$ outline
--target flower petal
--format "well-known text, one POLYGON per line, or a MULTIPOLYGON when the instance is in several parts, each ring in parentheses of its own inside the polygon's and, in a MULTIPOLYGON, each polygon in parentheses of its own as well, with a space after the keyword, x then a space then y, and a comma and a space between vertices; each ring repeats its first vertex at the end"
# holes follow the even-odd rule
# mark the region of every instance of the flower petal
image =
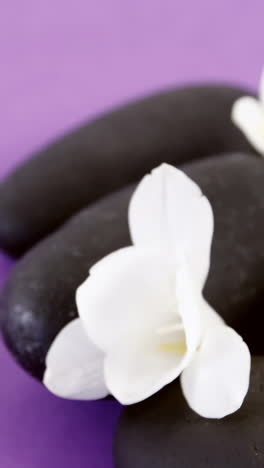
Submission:
POLYGON ((84 330, 83 326, 80 319, 75 319, 63 328, 57 336, 49 349, 46 360, 46 370, 43 381, 46 387, 53 393, 64 398, 84 400, 91 400, 103 398, 109 393, 104 381, 103 366, 104 355, 90 341, 84 330))
POLYGON ((183 372, 181 376, 181 383, 184 395, 190 407, 201 416, 209 418, 222 418, 238 410, 242 404, 248 390, 250 373, 250 354, 247 346, 239 335, 232 329, 224 325, 220 325, 208 331, 199 350, 190 364, 183 372))
POLYGON ((217 326, 221 325, 225 325, 225 323, 223 319, 212 307, 202 296, 201 307, 201 321, 202 321, 201 325, 203 332, 203 334, 209 332, 217 326))
POLYGON ((166 320, 162 322, 164 326, 156 330, 146 329, 144 333, 130 334, 122 338, 116 347, 110 349, 105 361, 105 380, 110 391, 122 404, 132 404, 147 398, 178 377, 182 371, 189 363, 197 347, 200 343, 201 334, 200 291, 196 293, 184 264, 176 272, 176 290, 173 320, 169 321, 170 325, 166 326, 166 320), (182 323, 183 327, 179 328, 180 323, 176 321, 177 314, 182 323))
POLYGON ((172 255, 184 251, 190 265, 197 279, 203 288, 209 269, 210 253, 213 230, 213 215, 210 203, 205 196, 203 196, 199 187, 181 171, 167 164, 163 164, 154 170, 150 175, 145 176, 137 188, 131 200, 129 210, 129 225, 133 243, 138 246, 148 246, 152 245, 161 249, 165 249, 172 255))
POLYGON ((191 357, 193 353, 200 344, 203 324, 202 321, 201 304, 203 300, 200 289, 193 280, 193 277, 188 270, 186 263, 183 260, 180 266, 179 264, 176 274, 175 293, 175 300, 177 311, 182 321, 186 337, 186 343, 189 356, 191 357))
POLYGON ((161 351, 160 347, 160 337, 157 335, 146 335, 145 340, 142 337, 134 336, 130 338, 126 337, 120 345, 107 354, 105 362, 105 380, 112 395, 122 404, 128 405, 136 403, 149 397, 171 382, 179 376, 182 370, 185 356, 171 352, 161 351))
POLYGON ((92 341, 105 352, 124 336, 135 331, 143 333, 145 329, 153 329, 160 324, 174 316, 170 306, 170 302, 174 292, 174 278, 168 265, 168 260, 155 251, 133 247, 128 247, 120 250, 109 255, 96 264, 91 270, 88 279, 78 288, 76 298, 79 314, 92 341))
POLYGON ((242 97, 235 102, 232 109, 232 120, 237 126, 245 135, 254 148, 259 152, 264 155, 264 105, 254 98, 250 97, 242 97))

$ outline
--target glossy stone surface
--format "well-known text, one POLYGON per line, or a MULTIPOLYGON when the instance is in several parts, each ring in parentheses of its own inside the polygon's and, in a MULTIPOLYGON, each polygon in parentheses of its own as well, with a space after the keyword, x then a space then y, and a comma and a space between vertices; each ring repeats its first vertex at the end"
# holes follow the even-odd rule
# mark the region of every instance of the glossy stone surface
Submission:
MULTIPOLYGON (((133 188, 129 187, 121 191, 109 196, 78 214, 58 231, 48 237, 29 252, 17 264, 1 295, 0 304, 1 325, 6 343, 21 365, 36 377, 41 378, 43 374, 45 357, 50 344, 62 327, 76 316, 75 293, 77 287, 87 276, 90 267, 105 255, 130 243, 127 221, 127 207, 133 188)), ((264 353, 263 330, 263 293, 264 259, 263 241, 264 235, 264 198, 263 194, 264 178, 264 167, 263 160, 252 155, 236 154, 227 154, 186 165, 184 170, 199 184, 212 203, 215 217, 215 232, 213 244, 211 269, 205 291, 205 296, 222 316, 243 335, 250 347, 252 353, 264 353)))
POLYGON ((128 407, 123 411, 116 434, 114 445, 115 464, 116 468, 220 468, 259 468, 264 466, 263 435, 264 403, 264 357, 254 357, 252 361, 251 383, 249 392, 244 403, 239 411, 221 420, 213 420, 202 418, 192 411, 185 402, 178 380, 174 382, 149 399, 136 405, 128 407))
POLYGON ((34 156, 9 175, 0 185, 0 247, 6 250, 13 255, 19 255, 48 234, 56 229, 71 216, 98 198, 135 181, 161 162, 167 162, 177 165, 225 151, 254 151, 241 133, 232 123, 230 117, 232 104, 241 95, 250 94, 247 90, 231 87, 209 85, 205 86, 179 88, 143 99, 114 111, 72 132, 34 156))

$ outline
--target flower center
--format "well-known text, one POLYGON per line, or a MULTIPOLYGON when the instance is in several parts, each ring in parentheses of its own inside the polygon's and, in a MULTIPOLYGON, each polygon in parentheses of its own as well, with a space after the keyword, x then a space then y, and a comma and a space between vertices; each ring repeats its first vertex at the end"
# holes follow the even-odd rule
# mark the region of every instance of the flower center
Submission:
POLYGON ((186 353, 187 349, 186 342, 181 342, 183 343, 160 343, 160 345, 159 347, 161 351, 167 352, 176 353, 182 356, 186 353))
POLYGON ((159 344, 159 349, 164 352, 175 353, 178 355, 182 356, 187 352, 187 348, 184 330, 182 322, 178 322, 159 328, 156 332, 163 338, 159 344))

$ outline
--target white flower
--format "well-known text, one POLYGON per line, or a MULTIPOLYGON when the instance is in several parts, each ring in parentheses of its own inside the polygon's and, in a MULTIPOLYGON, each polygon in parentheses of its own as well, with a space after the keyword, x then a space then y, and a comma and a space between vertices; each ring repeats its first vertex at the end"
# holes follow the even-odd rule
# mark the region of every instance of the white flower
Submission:
POLYGON ((237 126, 245 135, 254 148, 262 155, 264 156, 264 70, 263 70, 260 82, 260 93, 259 100, 253 97, 247 96, 242 97, 237 100, 233 105, 231 117, 233 121, 237 126))
POLYGON ((213 214, 210 204, 197 185, 182 172, 168 165, 164 164, 142 179, 132 198, 129 210, 129 223, 133 245, 108 255, 93 267, 88 278, 77 290, 77 304, 80 317, 69 324, 58 334, 48 353, 44 383, 54 393, 67 398, 89 399, 100 398, 110 393, 123 404, 132 404, 147 398, 181 375, 181 383, 184 395, 191 408, 204 417, 220 418, 237 410, 241 405, 248 390, 250 369, 250 356, 247 346, 236 332, 227 326, 202 297, 202 290, 208 274, 213 227, 213 214))

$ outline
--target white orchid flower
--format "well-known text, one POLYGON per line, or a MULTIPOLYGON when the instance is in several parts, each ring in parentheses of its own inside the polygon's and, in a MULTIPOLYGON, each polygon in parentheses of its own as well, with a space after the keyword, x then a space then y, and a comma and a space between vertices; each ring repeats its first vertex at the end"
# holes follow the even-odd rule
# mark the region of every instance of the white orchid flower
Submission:
POLYGON ((237 126, 245 135, 254 148, 264 157, 264 68, 261 76, 260 85, 259 100, 253 97, 249 96, 245 96, 238 99, 234 104, 232 110, 231 116, 232 120, 237 126))
POLYGON ((90 399, 102 398, 110 393, 123 404, 131 404, 144 400, 181 375, 182 390, 190 407, 202 416, 210 418, 221 418, 237 410, 241 405, 248 390, 250 369, 250 354, 247 346, 236 332, 227 326, 202 297, 202 290, 208 274, 213 227, 213 213, 209 202, 198 186, 182 172, 169 165, 164 164, 142 179, 132 198, 129 209, 129 223, 133 246, 121 249, 109 255, 97 263, 91 270, 88 278, 77 290, 77 302, 79 317, 71 322, 58 334, 47 355, 44 383, 52 392, 65 398, 90 399))

